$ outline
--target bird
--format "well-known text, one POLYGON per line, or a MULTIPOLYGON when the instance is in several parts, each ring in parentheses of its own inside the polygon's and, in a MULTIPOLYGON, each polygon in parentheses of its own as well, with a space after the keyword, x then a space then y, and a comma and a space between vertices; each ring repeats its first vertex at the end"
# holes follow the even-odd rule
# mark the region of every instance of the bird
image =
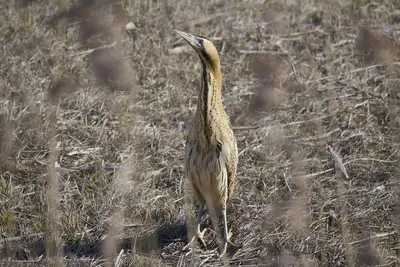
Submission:
POLYGON ((211 41, 206 37, 194 35, 182 31, 174 30, 177 34, 185 40, 198 54, 202 66, 201 85, 198 91, 197 109, 194 118, 188 132, 185 148, 185 172, 192 189, 196 205, 197 215, 195 226, 195 235, 189 243, 197 237, 204 247, 206 247, 203 236, 205 229, 201 232, 201 221, 204 209, 206 206, 213 223, 214 231, 220 221, 218 217, 222 218, 223 231, 219 248, 221 257, 226 253, 228 244, 235 246, 230 240, 227 221, 227 204, 232 197, 236 186, 236 176, 238 160, 238 154, 237 143, 229 117, 224 108, 222 101, 222 77, 220 61, 217 49, 211 41))

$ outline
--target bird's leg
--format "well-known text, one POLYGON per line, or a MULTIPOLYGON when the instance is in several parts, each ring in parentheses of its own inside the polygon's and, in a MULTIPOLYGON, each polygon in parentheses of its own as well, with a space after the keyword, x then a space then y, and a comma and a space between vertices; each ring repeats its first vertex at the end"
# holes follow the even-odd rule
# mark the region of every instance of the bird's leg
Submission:
POLYGON ((205 248, 206 246, 203 236, 206 229, 203 230, 203 232, 200 231, 201 227, 201 221, 203 213, 204 207, 205 207, 204 203, 200 203, 198 206, 197 210, 196 227, 196 235, 197 237, 205 248))
POLYGON ((223 238, 222 236, 223 245, 222 250, 220 254, 221 258, 226 252, 229 238, 228 237, 228 230, 227 221, 226 210, 226 206, 224 203, 221 207, 221 211, 223 227, 223 238))
POLYGON ((203 232, 200 231, 201 227, 201 220, 203 213, 203 212, 205 205, 204 203, 200 203, 199 205, 196 205, 197 214, 195 228, 195 234, 188 243, 188 244, 184 246, 182 250, 186 250, 188 247, 192 245, 197 237, 204 247, 206 247, 205 240, 204 242, 203 236, 206 229, 203 230, 203 232))
POLYGON ((222 220, 223 226, 223 248, 220 254, 221 257, 226 253, 227 249, 228 243, 233 246, 236 247, 238 247, 239 246, 235 244, 230 241, 228 229, 227 221, 226 204, 222 204, 221 209, 222 220))

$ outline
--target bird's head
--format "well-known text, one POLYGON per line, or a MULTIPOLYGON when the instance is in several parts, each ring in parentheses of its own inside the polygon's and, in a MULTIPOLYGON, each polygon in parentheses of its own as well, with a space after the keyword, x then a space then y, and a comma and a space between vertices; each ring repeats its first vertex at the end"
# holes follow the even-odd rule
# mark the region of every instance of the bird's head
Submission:
POLYGON ((177 30, 174 31, 179 35, 190 44, 190 45, 198 54, 203 63, 208 67, 215 70, 219 69, 220 64, 219 59, 218 52, 216 48, 212 42, 208 39, 204 37, 200 36, 193 35, 188 33, 177 30))

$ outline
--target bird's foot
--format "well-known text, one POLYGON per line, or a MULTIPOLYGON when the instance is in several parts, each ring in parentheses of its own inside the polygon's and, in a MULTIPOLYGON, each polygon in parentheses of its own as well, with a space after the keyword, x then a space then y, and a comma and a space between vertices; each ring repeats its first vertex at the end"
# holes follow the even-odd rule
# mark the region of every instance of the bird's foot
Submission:
POLYGON ((236 244, 232 242, 229 240, 226 242, 231 246, 236 247, 234 248, 239 248, 242 246, 237 244, 236 244))
POLYGON ((224 238, 222 246, 222 251, 221 249, 220 256, 221 258, 226 254, 228 245, 229 243, 229 245, 234 247, 237 248, 241 247, 241 246, 234 243, 230 241, 231 233, 231 231, 229 231, 228 236, 225 238, 224 238))
POLYGON ((202 230, 204 231, 198 231, 192 238, 188 243, 188 244, 184 246, 182 250, 186 250, 195 242, 196 238, 198 239, 205 249, 206 245, 206 244, 204 240, 204 234, 206 231, 206 229, 202 230))
POLYGON ((205 248, 206 248, 206 244, 204 240, 204 234, 206 230, 205 228, 204 230, 200 232, 199 230, 196 234, 196 235, 198 239, 203 246, 205 248))
POLYGON ((232 246, 237 248, 241 247, 241 246, 234 243, 230 241, 231 235, 232 237, 232 233, 233 232, 229 231, 227 241, 228 244, 232 246))
POLYGON ((221 258, 226 254, 228 243, 226 240, 222 245, 222 249, 220 253, 220 258, 221 258))

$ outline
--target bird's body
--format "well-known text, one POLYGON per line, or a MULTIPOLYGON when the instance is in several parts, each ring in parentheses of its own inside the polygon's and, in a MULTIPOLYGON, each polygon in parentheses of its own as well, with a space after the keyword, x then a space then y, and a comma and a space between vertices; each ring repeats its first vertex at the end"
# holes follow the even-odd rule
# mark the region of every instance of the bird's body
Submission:
POLYGON ((229 118, 224 109, 222 102, 221 87, 222 89, 222 78, 218 53, 214 45, 207 39, 203 37, 191 35, 180 31, 175 31, 180 35, 197 51, 202 63, 202 78, 201 87, 198 94, 198 99, 197 110, 188 134, 185 151, 185 164, 186 174, 190 183, 191 183, 194 195, 198 203, 198 212, 196 230, 197 237, 204 243, 200 229, 200 225, 203 208, 206 204, 212 219, 222 216, 224 230, 223 235, 223 243, 222 254, 224 254, 229 240, 226 213, 227 204, 233 193, 235 186, 237 162, 238 157, 236 140, 233 133, 229 118))
POLYGON ((236 141, 231 128, 228 116, 223 108, 222 103, 217 103, 211 107, 205 117, 201 101, 199 101, 195 117, 188 134, 185 151, 185 167, 187 176, 192 185, 197 201, 206 204, 209 209, 212 204, 217 216, 220 215, 220 209, 222 204, 226 204, 231 197, 235 186, 235 182, 237 159, 237 150, 236 141))

